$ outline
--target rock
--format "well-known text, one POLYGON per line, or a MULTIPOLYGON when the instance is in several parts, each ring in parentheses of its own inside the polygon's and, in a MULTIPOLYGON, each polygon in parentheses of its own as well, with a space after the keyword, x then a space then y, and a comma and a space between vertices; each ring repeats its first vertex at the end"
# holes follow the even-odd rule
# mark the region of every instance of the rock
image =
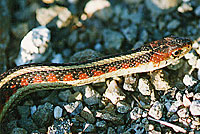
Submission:
POLYGON ((101 118, 103 120, 111 121, 113 123, 119 125, 119 124, 123 124, 124 122, 123 116, 122 114, 118 114, 116 113, 116 109, 115 109, 113 104, 110 104, 106 106, 105 109, 101 110, 97 112, 96 111, 96 116, 97 118, 101 118))
POLYGON ((67 43, 69 47, 73 47, 79 39, 78 36, 78 30, 73 30, 75 31, 72 31, 68 37, 68 41, 67 39, 68 42, 67 43))
POLYGON ((189 117, 189 112, 187 108, 183 108, 179 110, 178 109, 177 113, 180 118, 184 118, 189 117))
POLYGON ((54 134, 58 133, 62 134, 66 134, 73 133, 71 131, 71 127, 72 125, 69 119, 61 119, 54 121, 54 124, 53 125, 48 127, 48 134, 54 134))
POLYGON ((197 83, 197 80, 195 79, 190 75, 185 75, 183 79, 183 83, 187 86, 192 86, 197 83))
POLYGON ((87 1, 86 7, 85 5, 84 12, 89 16, 87 17, 91 17, 96 11, 101 10, 102 10, 107 7, 110 7, 110 2, 105 0, 93 0, 88 2, 87 1))
POLYGON ((124 83, 123 88, 128 91, 135 91, 136 87, 137 87, 138 77, 137 76, 139 75, 136 74, 132 74, 134 75, 129 75, 125 76, 124 81, 124 83))
POLYGON ((75 93, 70 95, 68 99, 69 104, 71 102, 77 101, 81 101, 83 97, 83 95, 79 92, 75 92, 75 93))
POLYGON ((108 127, 107 132, 107 134, 116 134, 115 129, 111 128, 113 127, 108 127))
POLYGON ((71 91, 68 89, 64 91, 60 91, 58 95, 59 99, 60 99, 65 102, 67 102, 68 99, 71 94, 71 91))
POLYGON ((162 117, 163 111, 163 105, 158 101, 154 102, 154 103, 150 109, 149 111, 149 115, 156 119, 160 119, 162 117))
POLYGON ((61 107, 57 106, 54 108, 54 118, 57 119, 61 118, 62 117, 63 109, 61 107))
POLYGON ((68 113, 70 113, 72 115, 76 115, 80 113, 83 109, 83 105, 82 102, 78 101, 74 102, 73 102, 65 105, 64 107, 68 113))
POLYGON ((103 128, 105 129, 106 127, 106 121, 102 120, 103 121, 97 121, 96 123, 96 127, 103 128))
POLYGON ((18 24, 14 26, 12 26, 11 31, 14 36, 19 39, 21 39, 27 34, 29 29, 28 28, 28 24, 26 23, 21 23, 19 24, 18 24))
POLYGON ((80 112, 82 113, 80 113, 82 117, 88 121, 88 122, 92 124, 95 123, 95 119, 91 111, 89 111, 91 110, 86 107, 84 107, 84 109, 80 112))
POLYGON ((95 126, 92 124, 84 123, 84 124, 83 128, 84 126, 83 132, 88 133, 94 132, 95 130, 95 126))
POLYGON ((18 113, 20 114, 21 118, 28 118, 30 115, 30 110, 29 106, 17 106, 18 113))
POLYGON ((123 28, 122 27, 122 32, 126 39, 130 42, 136 41, 135 40, 137 36, 137 30, 138 32, 137 28, 138 29, 136 25, 135 24, 131 24, 129 27, 123 28))
POLYGON ((96 45, 95 43, 94 49, 99 52, 103 51, 103 47, 102 44, 98 43, 96 45))
POLYGON ((176 122, 180 119, 179 118, 177 114, 173 114, 170 118, 169 121, 172 122, 176 122))
POLYGON ((189 107, 191 104, 191 102, 189 98, 188 99, 184 93, 183 100, 183 104, 185 107, 189 107))
POLYGON ((49 125, 53 119, 52 116, 53 118, 53 105, 47 102, 43 105, 39 105, 36 112, 32 115, 32 117, 34 121, 37 125, 41 127, 49 125))
POLYGON ((140 40, 144 42, 147 42, 148 38, 148 34, 147 29, 146 31, 145 29, 141 31, 140 36, 140 40))
POLYGON ((177 29, 180 24, 180 21, 176 20, 171 20, 173 21, 169 22, 167 26, 168 30, 173 30, 177 29))
POLYGON ((15 61, 16 64, 19 65, 30 63, 34 63, 41 62, 45 61, 50 55, 52 50, 51 51, 51 47, 49 43, 51 37, 50 36, 50 32, 46 27, 42 26, 35 28, 30 31, 23 39, 21 42, 20 48, 20 52, 16 60, 15 61))
POLYGON ((58 28, 60 28, 68 26, 71 20, 71 12, 65 7, 59 6, 55 5, 57 6, 52 6, 48 8, 40 8, 36 10, 36 18, 40 25, 46 25, 51 22, 51 21, 57 17, 56 24, 58 28))
POLYGON ((75 47, 75 50, 78 51, 85 49, 89 46, 88 45, 87 43, 79 42, 78 42, 75 47))
MULTIPOLYGON (((32 122, 34 121, 30 118, 24 118, 20 120, 18 120, 18 126, 22 128, 26 128, 26 129, 28 132, 29 133, 34 130, 38 129, 38 128, 35 122, 32 122)), ((39 122, 40 122, 40 120, 36 121, 39 122)))
POLYGON ((134 107, 132 111, 130 113, 130 117, 132 120, 136 120, 142 117, 142 114, 143 110, 142 109, 138 107, 134 107))
POLYGON ((197 15, 195 16, 200 16, 200 6, 198 6, 194 11, 194 13, 197 15))
POLYGON ((51 61, 53 63, 64 63, 64 60, 61 54, 53 54, 53 57, 51 61))
POLYGON ((125 102, 121 101, 120 101, 118 102, 117 103, 117 111, 120 113, 126 113, 131 109, 130 105, 125 102))
POLYGON ((166 71, 160 70, 155 70, 157 71, 153 71, 150 75, 151 79, 150 78, 152 84, 154 85, 156 90, 168 90, 170 88, 169 81, 169 75, 166 71))
POLYGON ((104 46, 106 49, 110 51, 115 50, 119 50, 121 46, 122 42, 124 39, 123 35, 120 33, 119 32, 108 29, 105 29, 103 32, 103 39, 105 43, 104 46))
POLYGON ((101 95, 90 86, 86 86, 84 96, 83 98, 85 103, 88 105, 94 105, 99 103, 101 98, 101 95))
MULTIPOLYGON (((182 3, 178 8, 178 11, 181 13, 185 13, 193 10, 193 8, 190 4, 186 3, 182 3)), ((198 15, 197 14, 197 16, 198 16, 198 15)))
POLYGON ((169 102, 165 103, 166 109, 167 107, 168 112, 173 112, 173 113, 177 111, 180 105, 181 107, 182 103, 183 102, 177 101, 173 102, 172 104, 169 102))
POLYGON ((28 133, 25 129, 21 128, 14 128, 11 133, 12 134, 27 134, 28 133))
POLYGON ((86 60, 93 59, 100 57, 100 54, 97 52, 91 49, 87 49, 82 51, 77 52, 72 56, 71 56, 69 61, 72 62, 77 62, 86 60))
POLYGON ((117 104, 118 101, 126 99, 125 98, 125 94, 123 92, 118 86, 115 80, 112 80, 108 86, 108 87, 103 95, 105 97, 109 99, 113 104, 117 104))
POLYGON ((196 93, 193 97, 194 100, 200 100, 200 93, 196 93))
POLYGON ((150 84, 148 80, 143 78, 140 78, 139 80, 138 87, 139 91, 144 95, 150 95, 151 93, 151 89, 150 84))
POLYGON ((0 5, 0 22, 2 22, 4 23, 0 23, 0 53, 1 51, 0 56, 0 74, 6 71, 7 69, 6 65, 7 63, 7 58, 5 52, 7 46, 8 48, 8 44, 10 40, 10 36, 9 32, 10 28, 10 23, 11 15, 9 9, 9 5, 10 7, 9 2, 10 4, 12 3, 7 0, 1 0, 0 5))
POLYGON ((200 115, 200 100, 196 100, 192 101, 192 102, 190 106, 190 111, 192 115, 196 116, 200 115))
POLYGON ((101 10, 97 10, 99 11, 95 12, 94 16, 95 16, 99 19, 106 22, 107 21, 113 16, 113 11, 111 7, 107 7, 101 10))

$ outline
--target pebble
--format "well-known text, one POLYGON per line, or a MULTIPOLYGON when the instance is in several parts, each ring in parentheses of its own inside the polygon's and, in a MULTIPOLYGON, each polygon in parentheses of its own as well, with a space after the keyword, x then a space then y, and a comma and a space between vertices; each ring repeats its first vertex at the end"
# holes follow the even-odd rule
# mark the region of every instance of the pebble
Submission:
POLYGON ((74 102, 64 105, 65 110, 72 115, 76 115, 80 113, 83 109, 83 105, 82 102, 78 101, 77 101, 75 102, 74 102))
POLYGON ((194 11, 194 13, 198 16, 200 16, 200 6, 198 6, 194 11))
POLYGON ((101 43, 97 43, 96 45, 95 43, 94 49, 99 52, 103 51, 103 47, 101 43))
POLYGON ((111 7, 107 7, 102 10, 98 10, 100 11, 95 12, 95 17, 96 17, 101 20, 106 22, 107 21, 113 16, 113 11, 111 7))
POLYGON ((136 120, 142 117, 143 110, 142 109, 138 107, 134 107, 132 111, 130 113, 130 117, 132 120, 136 120))
POLYGON ((116 31, 114 31, 110 29, 105 29, 103 32, 103 39, 105 43, 104 42, 104 47, 108 50, 110 51, 115 50, 119 50, 122 44, 122 42, 124 39, 123 35, 120 33, 116 31))
POLYGON ((29 133, 33 131, 38 129, 39 126, 38 125, 41 120, 37 120, 37 122, 34 121, 30 118, 25 118, 18 120, 17 124, 19 126, 17 127, 25 128, 26 128, 26 129, 28 132, 29 133))
POLYGON ((90 86, 85 86, 85 92, 83 97, 84 101, 87 105, 94 105, 99 103, 101 98, 101 95, 90 86))
POLYGON ((54 108, 54 118, 57 119, 61 118, 62 117, 63 109, 61 107, 57 106, 54 108))
POLYGON ((196 100, 192 101, 192 102, 190 106, 190 111, 192 115, 196 116, 200 115, 200 100, 196 100))
POLYGON ((177 114, 173 114, 170 118, 169 121, 172 122, 177 122, 179 120, 179 116, 177 114))
POLYGON ((138 78, 137 79, 137 74, 132 74, 134 75, 129 75, 125 76, 124 81, 124 83, 123 88, 128 91, 135 91, 135 90, 137 86, 138 78))
POLYGON ((200 100, 200 93, 196 93, 193 97, 194 100, 200 100))
POLYGON ((186 3, 182 3, 181 6, 178 7, 178 11, 181 13, 183 13, 188 12, 193 10, 193 8, 190 4, 186 3))
POLYGON ((96 120, 93 115, 94 114, 90 111, 91 110, 87 108, 89 107, 83 107, 85 108, 81 111, 80 115, 90 123, 92 124, 95 123, 95 119, 96 120))
POLYGON ((165 91, 169 89, 170 88, 171 88, 169 84, 169 75, 166 71, 160 70, 156 70, 151 73, 150 74, 151 79, 150 79, 153 84, 155 88, 155 90, 161 90, 165 91))
POLYGON ((117 110, 118 112, 124 114, 122 113, 126 113, 131 109, 130 105, 123 101, 119 101, 118 103, 117 101, 117 110))
POLYGON ((169 102, 165 103, 166 109, 167 107, 168 112, 172 112, 175 113, 178 109, 180 105, 181 107, 182 103, 181 101, 174 101, 176 102, 172 102, 172 104, 169 102))
POLYGON ((59 99, 60 99, 65 102, 67 102, 68 99, 71 94, 71 91, 68 89, 64 91, 60 91, 58 95, 59 99))
POLYGON ((162 117, 163 111, 163 104, 162 104, 158 101, 154 102, 154 103, 150 109, 149 111, 149 115, 156 119, 160 119, 162 117))
POLYGON ((107 132, 107 134, 116 134, 115 129, 111 127, 108 127, 107 132))
POLYGON ((122 88, 119 88, 115 80, 112 80, 108 86, 108 87, 103 95, 105 97, 109 99, 113 104, 117 104, 118 101, 123 100, 126 98, 126 97, 122 90, 120 89, 122 88))
POLYGON ((107 125, 106 121, 102 120, 103 121, 97 121, 96 123, 96 127, 103 128, 105 129, 106 127, 106 123, 107 125))
POLYGON ((36 18, 39 24, 43 26, 47 25, 48 24, 56 17, 57 17, 57 21, 56 19, 55 24, 59 28, 65 27, 69 25, 71 18, 71 12, 65 7, 59 6, 55 5, 57 6, 52 6, 48 8, 40 8, 36 10, 36 18))
POLYGON ((191 104, 191 103, 190 99, 186 97, 185 93, 183 96, 183 104, 185 107, 189 107, 191 104))
POLYGON ((139 80, 138 87, 139 91, 144 95, 150 95, 151 93, 151 89, 150 84, 148 80, 143 78, 140 78, 139 80))
POLYGON ((180 21, 179 21, 175 19, 173 20, 170 22, 169 22, 167 26, 168 30, 174 30, 178 28, 180 24, 180 21))
MULTIPOLYGON (((68 37, 67 43, 69 47, 73 47, 76 43, 78 40, 78 30, 74 30, 73 33, 72 31, 68 37)), ((70 49, 70 51, 71 51, 71 50, 70 49)))
POLYGON ((53 54, 53 56, 51 62, 52 63, 64 63, 64 58, 63 60, 62 54, 53 54))
POLYGON ((88 43, 78 42, 75 47, 75 50, 78 51, 85 49, 88 47, 88 43))
POLYGON ((32 116, 33 119, 36 124, 41 127, 48 125, 52 120, 53 118, 52 119, 53 115, 53 105, 47 102, 43 105, 39 105, 36 112, 34 112, 34 114, 32 116))
POLYGON ((82 92, 75 92, 75 93, 70 95, 68 99, 69 104, 71 102, 77 101, 81 101, 83 97, 84 96, 80 93, 82 92))
POLYGON ((25 129, 21 128, 14 128, 11 133, 12 134, 27 134, 28 133, 25 129))
POLYGON ((187 86, 192 86, 197 83, 197 80, 195 79, 190 75, 185 75, 183 79, 183 83, 187 86))
POLYGON ((60 120, 55 120, 53 124, 54 125, 49 126, 48 129, 48 134, 68 134, 72 133, 71 130, 72 123, 71 123, 69 119, 58 119, 60 120))
POLYGON ((29 106, 17 106, 18 113, 19 113, 21 118, 28 118, 30 115, 30 110, 29 106))
POLYGON ((84 122, 84 126, 82 127, 84 127, 83 132, 88 133, 94 132, 95 130, 95 126, 93 124, 85 123, 84 122))
POLYGON ((137 35, 138 28, 137 27, 135 24, 131 24, 129 27, 123 28, 121 29, 123 30, 121 30, 126 39, 130 42, 134 41, 136 39, 137 35))
POLYGON ((26 64, 31 63, 43 62, 44 61, 48 58, 49 58, 51 51, 52 51, 49 43, 50 41, 51 35, 50 37, 50 32, 47 28, 43 26, 39 26, 39 27, 32 29, 22 40, 20 46, 20 51, 18 56, 16 60, 15 58, 15 63, 18 65, 26 64))
POLYGON ((179 110, 178 109, 177 113, 179 117, 184 118, 189 117, 189 112, 187 108, 183 108, 179 110))
POLYGON ((89 16, 87 17, 91 17, 96 11, 103 9, 107 7, 110 7, 110 2, 105 0, 94 0, 87 2, 87 4, 85 5, 84 12, 89 16))
POLYGON ((144 42, 147 42, 148 38, 148 34, 147 29, 146 31, 145 29, 141 31, 140 36, 140 40, 144 42))

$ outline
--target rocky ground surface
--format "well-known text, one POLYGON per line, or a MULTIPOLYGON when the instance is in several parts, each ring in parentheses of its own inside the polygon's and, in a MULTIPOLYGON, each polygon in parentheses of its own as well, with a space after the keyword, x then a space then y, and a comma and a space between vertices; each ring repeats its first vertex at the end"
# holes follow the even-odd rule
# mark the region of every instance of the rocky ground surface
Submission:
POLYGON ((120 133, 124 134, 137 133, 173 133, 177 132, 186 133, 200 133, 200 46, 197 41, 200 41, 200 0, 124 0, 123 2, 119 0, 84 0, 18 0, 13 1, 1 0, 0 5, 0 72, 2 73, 8 69, 21 64, 36 62, 63 63, 81 61, 115 53, 119 53, 131 49, 135 49, 148 42, 172 35, 187 37, 195 41, 193 45, 193 50, 175 64, 156 71, 131 75, 117 78, 109 79, 104 82, 98 83, 56 91, 42 91, 31 94, 22 99, 10 113, 7 113, 6 121, 1 129, 8 133, 16 134, 39 133, 59 134, 70 133, 103 133, 111 134, 120 133), (28 48, 26 44, 30 45, 28 48))

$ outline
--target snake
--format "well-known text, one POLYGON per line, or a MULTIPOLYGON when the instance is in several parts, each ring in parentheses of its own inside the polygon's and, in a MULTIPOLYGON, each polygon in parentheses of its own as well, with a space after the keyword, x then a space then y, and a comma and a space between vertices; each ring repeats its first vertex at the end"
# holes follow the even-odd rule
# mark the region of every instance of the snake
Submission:
POLYGON ((0 75, 0 123, 4 121, 7 113, 25 96, 31 93, 42 90, 58 89, 69 88, 75 86, 80 86, 103 80, 112 77, 119 76, 123 76, 135 73, 140 73, 152 71, 165 67, 173 63, 182 57, 192 49, 193 41, 188 38, 184 37, 168 36, 170 37, 165 37, 159 40, 156 40, 145 44, 141 47, 134 50, 130 50, 126 52, 121 53, 98 58, 91 60, 84 61, 77 63, 37 63, 27 64, 15 67, 0 75))

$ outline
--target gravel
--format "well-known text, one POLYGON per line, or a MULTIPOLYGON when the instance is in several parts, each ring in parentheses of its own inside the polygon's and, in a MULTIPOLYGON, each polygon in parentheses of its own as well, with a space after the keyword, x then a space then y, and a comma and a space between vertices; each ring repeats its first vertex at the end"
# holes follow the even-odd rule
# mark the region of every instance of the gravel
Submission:
POLYGON ((55 91, 42 91, 28 95, 24 98, 7 114, 8 116, 4 123, 0 125, 2 133, 49 133, 47 134, 56 133, 122 133, 126 134, 133 133, 176 133, 176 126, 181 127, 181 132, 199 133, 200 117, 200 82, 200 39, 199 35, 200 27, 200 22, 198 18, 200 15, 200 7, 198 1, 183 0, 131 0, 117 1, 99 0, 83 1, 79 0, 57 1, 25 1, 27 0, 10 2, 3 0, 0 3, 0 24, 0 72, 2 73, 9 68, 26 63, 40 62, 45 63, 59 63, 78 62, 96 58, 115 53, 125 52, 128 50, 137 48, 148 42, 172 35, 187 37, 195 41, 192 51, 185 56, 174 65, 151 72, 134 74, 117 78, 111 78, 88 85, 55 91), (167 123, 171 123, 174 127, 167 126, 149 119, 150 116, 160 121, 167 123), (29 44, 33 46, 26 46, 29 44))

